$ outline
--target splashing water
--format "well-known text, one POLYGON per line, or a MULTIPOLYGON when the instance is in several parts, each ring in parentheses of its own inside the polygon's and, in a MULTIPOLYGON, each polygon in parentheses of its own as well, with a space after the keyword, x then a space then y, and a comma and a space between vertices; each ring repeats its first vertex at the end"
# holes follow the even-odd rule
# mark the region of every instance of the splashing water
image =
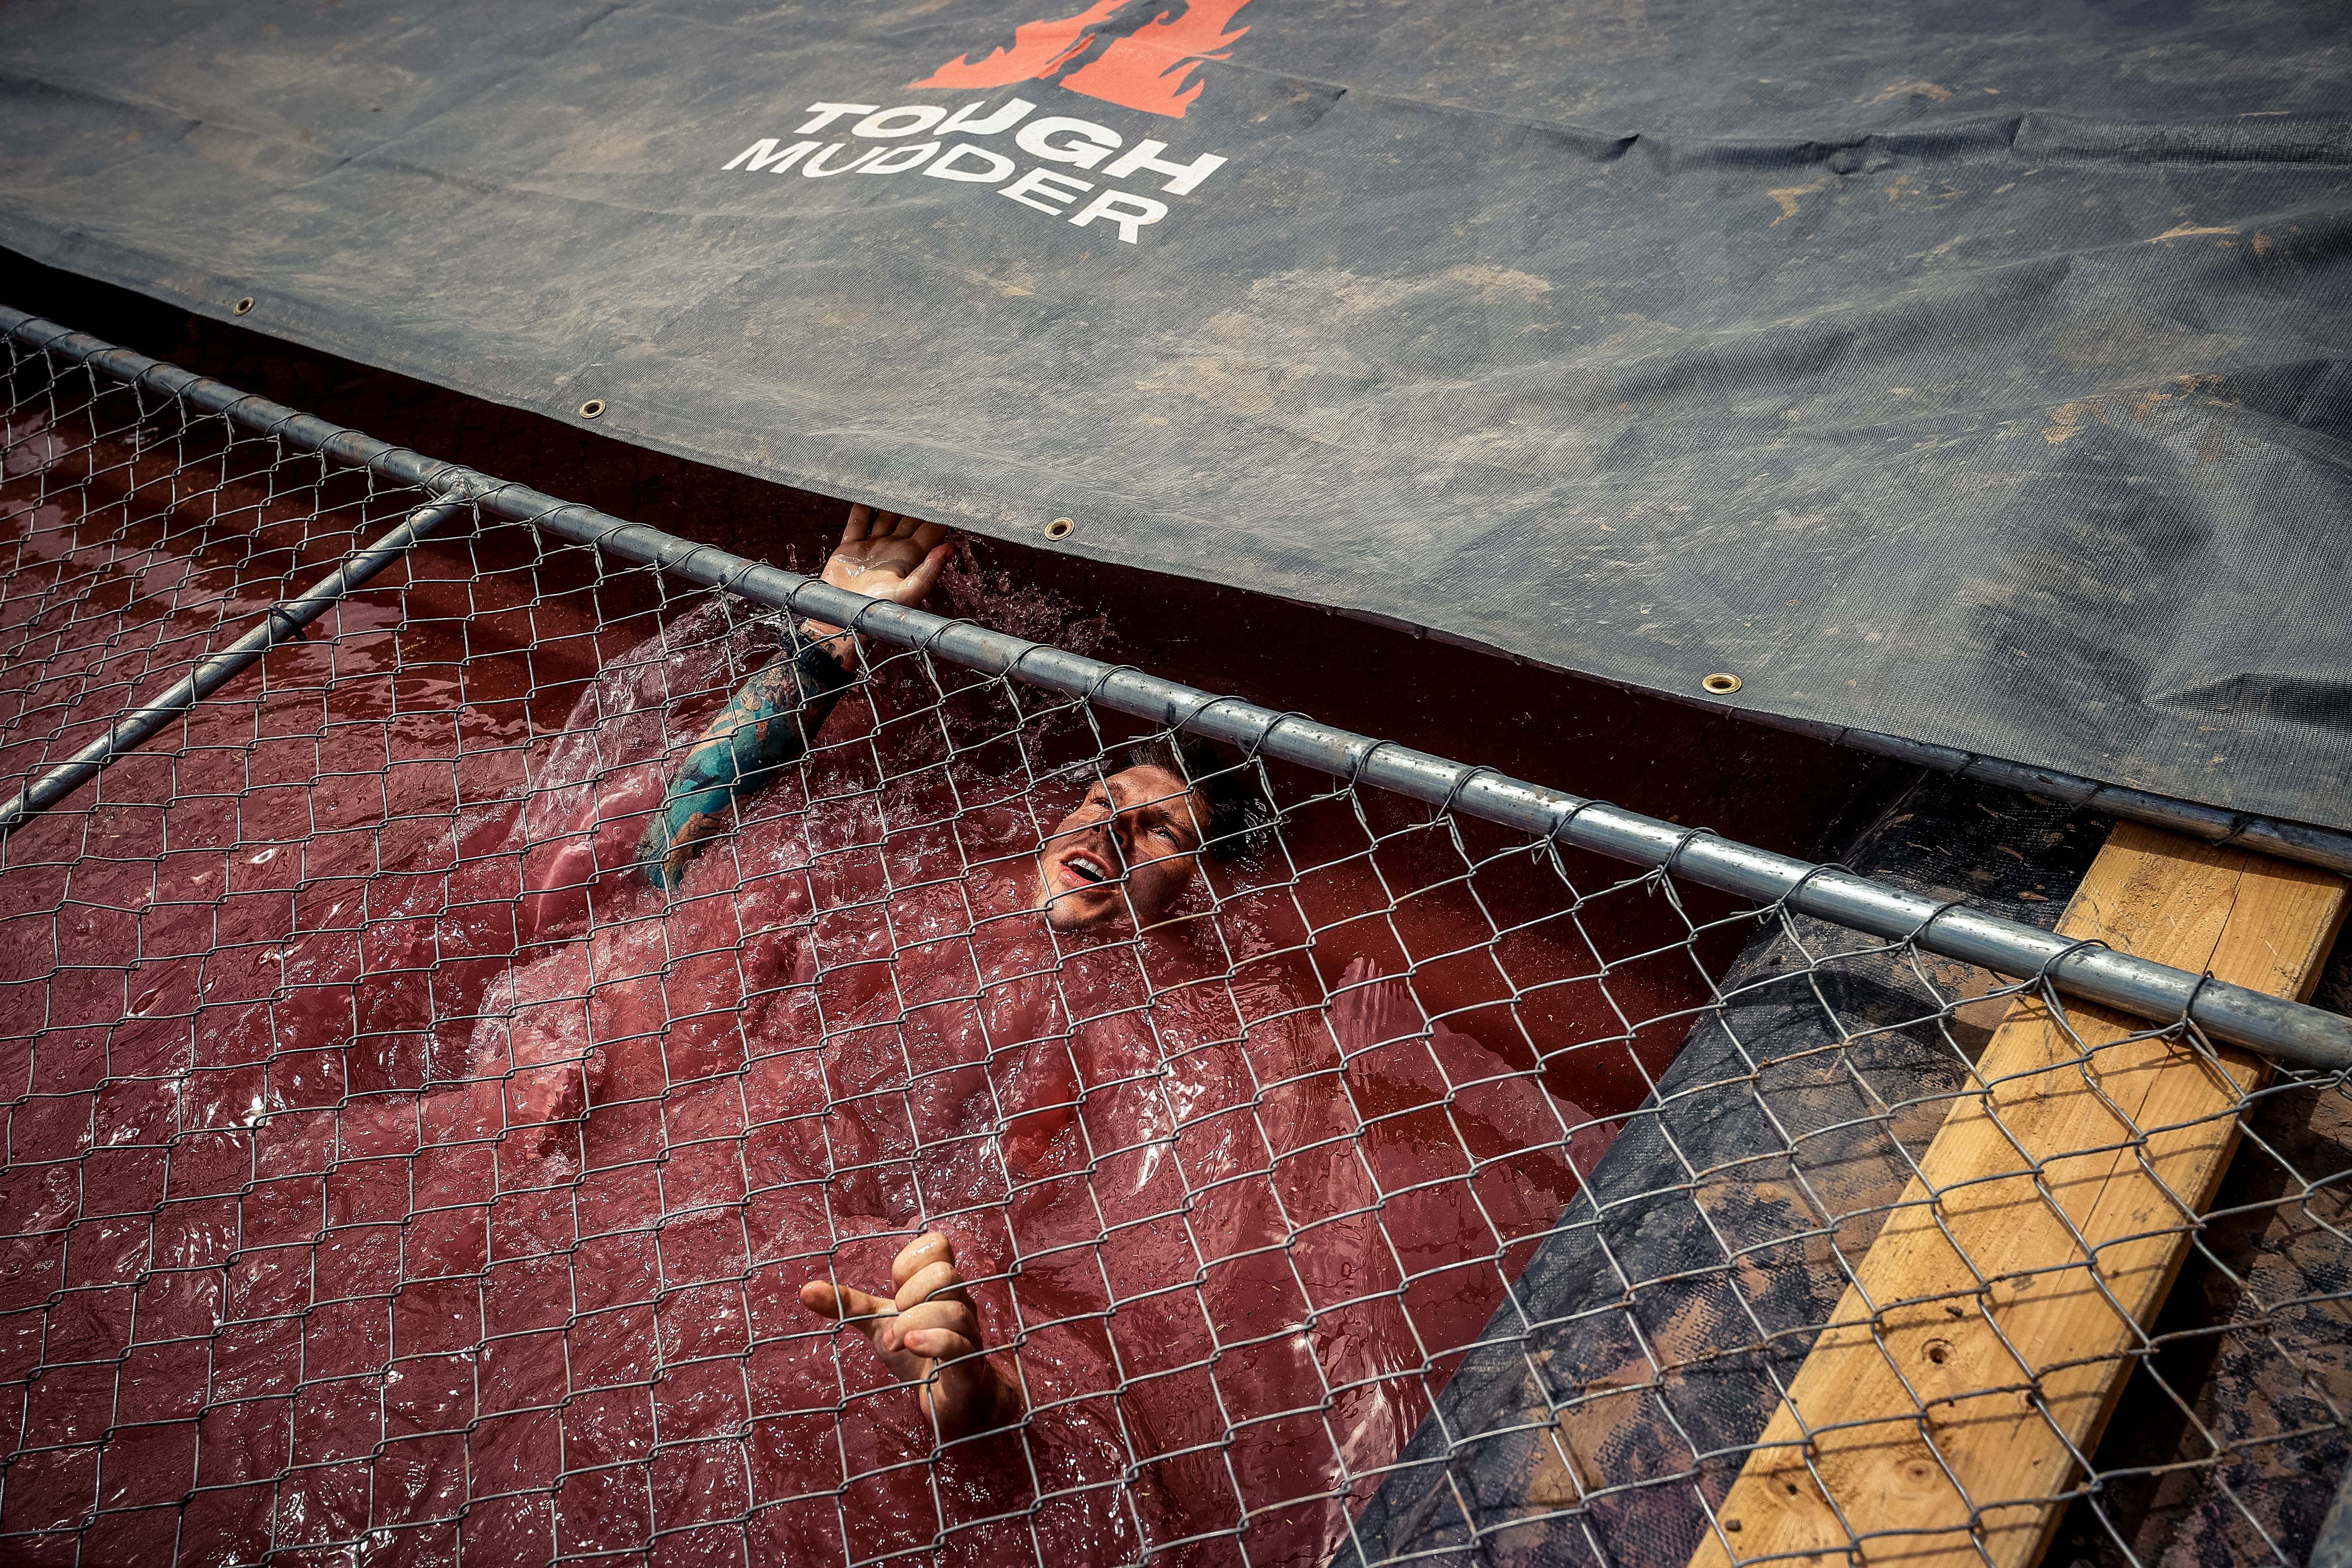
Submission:
MULTIPOLYGON (((152 1268, 223 1264, 225 1285, 142 1294, 147 1321, 209 1344, 209 1363, 155 1373, 170 1432, 201 1426, 210 1476, 180 1528, 183 1557, 215 1561, 355 1538, 425 1561, 441 1537, 400 1527, 463 1512, 464 1554, 493 1562, 661 1544, 667 1560, 856 1560, 941 1543, 950 1561, 1125 1561, 1180 1542, 1179 1561, 1318 1562, 1406 1438, 1608 1134, 1537 1079, 1525 1051, 1433 1022, 1492 996, 1433 998, 1308 921, 1290 867, 1197 884, 1167 929, 1088 941, 1052 931, 1034 910, 1035 846, 1076 798, 1099 743, 1083 710, 1019 712, 996 683, 938 686, 919 660, 894 659, 842 708, 809 764, 757 798, 668 897, 615 870, 548 920, 517 921, 518 894, 571 841, 624 866, 636 822, 594 820, 597 801, 656 799, 665 759, 777 643, 776 627, 708 604, 594 679, 521 800, 461 818, 456 856, 367 881, 357 922, 283 943, 273 1001, 157 1044, 151 1063, 179 1064, 173 1181, 211 1157, 253 1173, 240 1203, 165 1208, 152 1268), (950 1233, 996 1352, 1018 1372, 1031 1413, 1019 1433, 938 1449, 918 1405, 856 1339, 800 1307, 806 1279, 877 1288, 896 1248, 925 1226, 950 1233)), ((1369 863, 1335 862, 1318 895, 1373 910, 1395 902, 1369 863)))

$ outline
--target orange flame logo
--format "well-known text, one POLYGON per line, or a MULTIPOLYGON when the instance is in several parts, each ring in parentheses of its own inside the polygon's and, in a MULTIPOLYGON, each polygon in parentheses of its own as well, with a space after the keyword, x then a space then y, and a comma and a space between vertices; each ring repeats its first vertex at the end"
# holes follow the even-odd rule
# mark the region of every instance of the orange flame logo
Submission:
MULTIPOLYGON (((1181 119, 1205 85, 1192 75, 1204 60, 1228 58, 1232 46, 1249 30, 1245 26, 1227 32, 1228 24, 1252 0, 1192 0, 1181 13, 1164 9, 1058 82, 1071 90, 1141 111, 1181 119)), ((1097 29, 1133 5, 1135 0, 1097 0, 1085 10, 1068 16, 1027 22, 1015 28, 1013 41, 974 61, 969 51, 943 64, 930 77, 909 84, 912 89, 988 89, 1051 77, 1095 45, 1097 29)))

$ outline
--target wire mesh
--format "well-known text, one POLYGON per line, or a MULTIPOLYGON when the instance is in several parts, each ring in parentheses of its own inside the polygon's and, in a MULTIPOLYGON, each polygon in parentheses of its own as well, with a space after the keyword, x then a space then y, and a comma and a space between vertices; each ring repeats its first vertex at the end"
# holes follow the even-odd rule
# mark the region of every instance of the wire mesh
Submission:
MULTIPOLYGON (((867 640, 855 683, 812 747, 663 893, 632 870, 643 805, 731 691, 793 637, 773 615, 488 515, 432 542, 6 846, 0 896, 0 1029, 9 1116, 0 1212, 0 1548, 37 1562, 1381 1563, 1422 1558, 1649 1563, 1741 1544, 1723 1500, 1948 1112, 1972 1094, 1989 1026, 2017 994, 2069 1019, 2056 994, 1260 758, 1160 752, 1169 788, 1130 766, 1153 733, 1088 702, 867 640), (1097 790, 1129 810, 1213 778, 1260 800, 1271 825, 1192 876, 1160 922, 1065 930, 1041 914, 1040 850, 1098 832, 1097 790), (968 1434, 932 1408, 804 1287, 890 1292, 894 1256, 924 1232, 947 1234, 1008 1403, 968 1434)), ((428 497, 13 346, 0 447, 0 773, 14 787, 428 497)), ((2238 1084, 2202 1120, 2245 1141, 2220 1194, 2177 1194, 2136 1234, 2177 1237, 2198 1286, 2126 1337, 2126 1420, 2022 1500, 2063 1504, 2065 1549, 2119 1561, 2298 1561, 2347 1446, 2344 1085, 2294 1075, 2257 1085, 2189 1028, 2158 1037, 2238 1084)), ((2114 1100, 2084 1144, 2136 1160, 2173 1131, 2114 1100)), ((2017 843, 2084 835, 2083 819, 2025 813, 2017 843)), ((1924 1430, 1939 1399, 1922 1386, 1889 1419, 1924 1430)), ((1866 1559, 1916 1546, 1898 1536, 1837 1542, 1866 1559)), ((2030 1400, 2045 1369, 2025 1367, 1995 1388, 2030 1400)))

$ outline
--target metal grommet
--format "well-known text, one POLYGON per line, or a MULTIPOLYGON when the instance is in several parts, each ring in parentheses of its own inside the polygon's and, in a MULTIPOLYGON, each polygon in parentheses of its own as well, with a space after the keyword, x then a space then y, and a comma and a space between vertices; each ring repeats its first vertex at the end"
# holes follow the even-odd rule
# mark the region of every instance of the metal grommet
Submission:
POLYGON ((234 313, 240 316, 249 313, 255 309, 257 302, 256 298, 248 296, 239 299, 234 305, 234 313))
POLYGON ((1075 530, 1076 525, 1074 520, 1067 518, 1058 518, 1048 523, 1045 530, 1045 538, 1057 541, 1067 538, 1075 530))
POLYGON ((1727 673, 1715 673, 1705 677, 1701 683, 1704 689, 1708 693, 1720 696, 1735 693, 1741 689, 1743 683, 1738 676, 1727 673))
POLYGON ((577 412, 581 417, 587 419, 596 419, 605 411, 606 405, 603 399, 590 399, 580 405, 577 412))

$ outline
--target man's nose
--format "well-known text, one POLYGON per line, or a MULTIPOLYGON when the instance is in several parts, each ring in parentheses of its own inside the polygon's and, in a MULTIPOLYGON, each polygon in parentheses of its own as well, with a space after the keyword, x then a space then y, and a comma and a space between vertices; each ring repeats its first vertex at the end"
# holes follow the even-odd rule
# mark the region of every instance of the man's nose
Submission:
POLYGON ((1118 860, 1116 869, 1123 872, 1132 858, 1130 837, 1134 830, 1134 820, 1131 815, 1114 809, 1111 816, 1100 826, 1107 848, 1118 860))

